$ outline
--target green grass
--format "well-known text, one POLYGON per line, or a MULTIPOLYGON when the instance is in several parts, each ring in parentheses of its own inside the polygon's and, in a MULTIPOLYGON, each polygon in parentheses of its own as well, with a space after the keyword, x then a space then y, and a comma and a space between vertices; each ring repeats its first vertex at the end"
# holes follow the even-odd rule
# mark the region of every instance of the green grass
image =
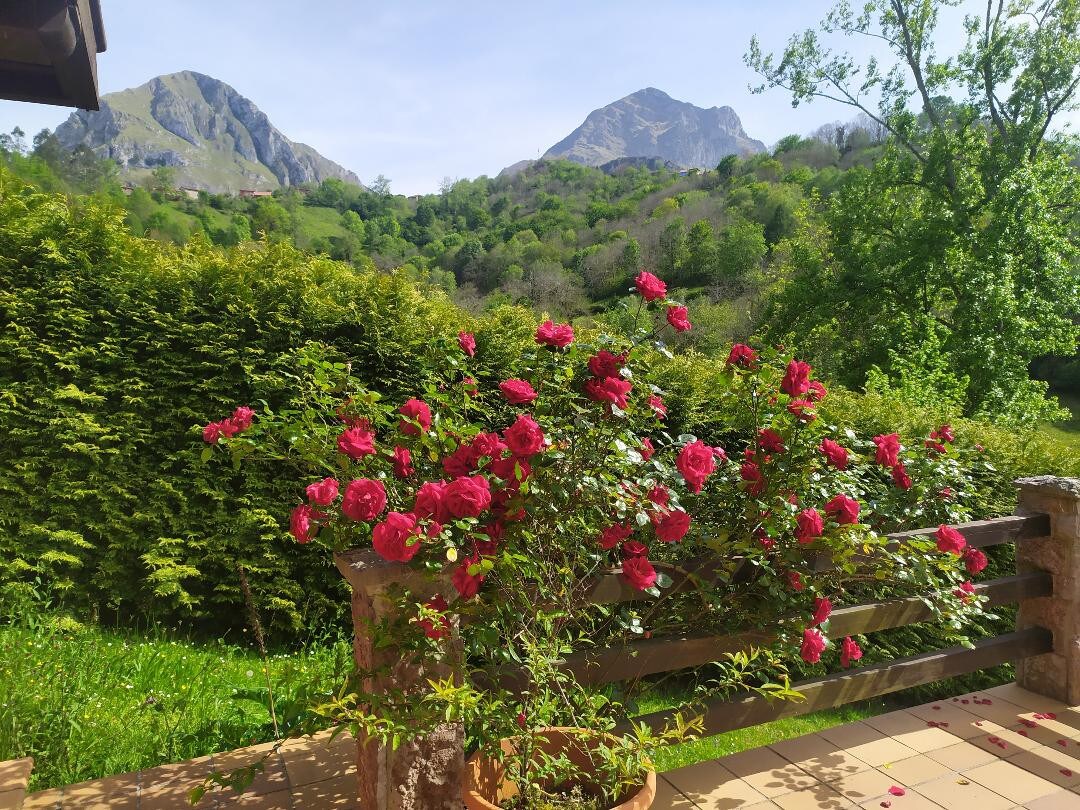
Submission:
MULTIPOLYGON (((175 761, 273 739, 263 662, 247 643, 193 642, 158 626, 138 631, 105 630, 58 617, 41 617, 30 613, 0 627, 0 760, 32 755, 36 761, 30 788, 36 790, 175 761)), ((340 683, 350 655, 349 644, 341 643, 312 646, 287 655, 270 655, 268 664, 278 718, 286 724, 312 695, 328 692, 340 683)))
POLYGON ((1061 405, 1071 411, 1071 418, 1063 421, 1050 424, 1041 425, 1042 432, 1050 436, 1074 452, 1080 455, 1080 394, 1059 392, 1057 395, 1061 405))

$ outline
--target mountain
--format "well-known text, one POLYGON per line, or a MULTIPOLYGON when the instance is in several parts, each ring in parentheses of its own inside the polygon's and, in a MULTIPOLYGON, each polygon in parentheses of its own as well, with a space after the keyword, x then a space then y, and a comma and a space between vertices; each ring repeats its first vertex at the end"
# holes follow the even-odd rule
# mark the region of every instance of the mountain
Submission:
POLYGON ((83 144, 101 156, 117 160, 126 176, 136 178, 147 174, 156 166, 167 165, 176 168, 176 184, 218 192, 235 192, 241 189, 266 189, 336 178, 360 185, 359 177, 306 145, 287 139, 257 106, 224 82, 200 73, 185 71, 156 77, 141 86, 102 96, 100 111, 77 111, 55 130, 57 138, 68 150, 83 144))
POLYGON ((582 124, 565 138, 550 148, 544 156, 548 158, 562 157, 576 162, 599 167, 621 157, 659 158, 685 168, 713 169, 724 156, 735 154, 744 156, 765 150, 765 144, 749 137, 734 109, 726 106, 704 109, 672 98, 658 89, 646 88, 591 112, 582 124))

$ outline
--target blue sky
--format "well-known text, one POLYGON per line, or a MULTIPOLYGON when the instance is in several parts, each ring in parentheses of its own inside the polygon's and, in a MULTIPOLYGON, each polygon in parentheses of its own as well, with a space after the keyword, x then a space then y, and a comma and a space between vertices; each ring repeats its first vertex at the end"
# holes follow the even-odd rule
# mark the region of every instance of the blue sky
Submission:
MULTIPOLYGON (((780 49, 790 34, 817 23, 830 4, 821 0, 690 0, 538 2, 446 2, 343 0, 101 0, 109 49, 99 57, 100 90, 104 93, 141 84, 156 75, 190 68, 223 80, 254 101, 289 138, 307 143, 369 181, 381 172, 390 178, 395 193, 434 192, 442 178, 493 175, 510 163, 539 154, 574 129, 591 110, 649 85, 702 107, 729 105, 736 110, 749 134, 770 144, 792 132, 807 133, 826 121, 853 117, 848 109, 817 102, 793 110, 783 90, 752 96, 747 85, 756 78, 741 62, 752 34, 758 34, 767 48, 780 49)), ((29 133, 59 124, 68 113, 60 108, 0 101, 0 131, 19 124, 29 133)), ((959 46, 959 25, 953 24, 946 48, 959 46)))

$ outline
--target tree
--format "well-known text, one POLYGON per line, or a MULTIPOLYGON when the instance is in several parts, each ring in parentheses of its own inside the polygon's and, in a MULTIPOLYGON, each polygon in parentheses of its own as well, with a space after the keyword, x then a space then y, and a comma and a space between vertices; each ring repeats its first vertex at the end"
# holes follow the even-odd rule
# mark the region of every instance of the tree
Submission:
POLYGON ((685 247, 686 253, 680 278, 683 283, 694 285, 709 283, 715 275, 717 268, 717 242, 710 222, 705 218, 694 223, 687 234, 685 247))
POLYGON ((372 183, 370 187, 372 192, 379 196, 385 197, 390 195, 391 180, 384 175, 380 173, 372 183))
POLYGON ((830 50, 813 29, 792 37, 781 57, 763 54, 755 37, 745 61, 765 79, 757 91, 779 86, 791 92, 793 106, 821 97, 850 105, 888 137, 881 154, 868 169, 854 170, 822 210, 832 238, 822 265, 813 269, 814 286, 805 283, 810 273, 797 265, 787 266, 767 324, 772 333, 817 334, 831 330, 844 348, 848 383, 859 384, 874 363, 890 373, 889 357, 915 353, 902 336, 932 334, 958 379, 967 377, 965 411, 1010 421, 1032 420, 1049 413, 1045 385, 1028 379, 1028 366, 1036 355, 1074 353, 1080 331, 1069 317, 1079 310, 1076 235, 1069 222, 1080 188, 1066 139, 1054 133, 1053 123, 1061 113, 1075 108, 1080 80, 1080 0, 986 0, 985 14, 965 18, 966 47, 949 57, 939 56, 935 44, 940 12, 950 0, 872 0, 855 12, 847 3, 838 4, 820 26, 825 33, 873 39, 882 57, 860 64, 851 54, 830 50), (967 96, 959 103, 947 97, 958 86, 967 96))

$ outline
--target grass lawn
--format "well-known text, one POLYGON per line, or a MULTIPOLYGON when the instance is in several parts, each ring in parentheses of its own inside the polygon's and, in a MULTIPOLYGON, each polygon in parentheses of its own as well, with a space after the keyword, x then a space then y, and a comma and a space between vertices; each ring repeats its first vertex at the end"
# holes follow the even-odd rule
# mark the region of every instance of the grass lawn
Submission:
MULTIPOLYGON (((225 642, 195 643, 157 626, 137 631, 114 631, 81 625, 73 620, 29 614, 0 628, 0 760, 29 756, 36 760, 30 788, 36 790, 185 759, 274 738, 263 663, 250 644, 225 642)), ((286 724, 307 697, 336 688, 351 654, 348 643, 314 645, 289 655, 271 655, 268 664, 278 720, 286 724)))

